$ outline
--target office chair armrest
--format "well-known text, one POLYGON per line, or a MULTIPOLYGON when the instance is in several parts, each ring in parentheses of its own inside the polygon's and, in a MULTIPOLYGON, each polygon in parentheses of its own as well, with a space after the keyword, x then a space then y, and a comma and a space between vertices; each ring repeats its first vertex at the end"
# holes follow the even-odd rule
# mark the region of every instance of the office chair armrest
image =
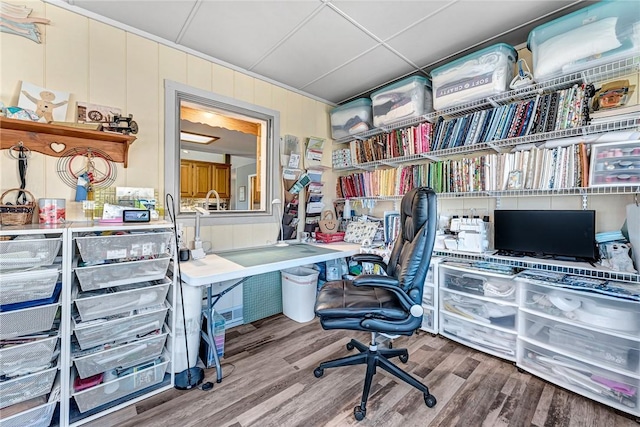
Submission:
POLYGON ((363 253, 359 254, 351 255, 351 260, 359 264, 364 262, 371 263, 381 266, 379 267, 384 271, 386 271, 387 265, 383 260, 382 256, 375 254, 370 254, 363 253))
POLYGON ((357 287, 362 286, 377 287, 382 288, 394 293, 398 298, 402 304, 404 309, 411 312, 411 309, 416 303, 410 299, 408 295, 400 288, 397 279, 391 276, 372 275, 366 274, 355 277, 352 281, 352 284, 357 287))

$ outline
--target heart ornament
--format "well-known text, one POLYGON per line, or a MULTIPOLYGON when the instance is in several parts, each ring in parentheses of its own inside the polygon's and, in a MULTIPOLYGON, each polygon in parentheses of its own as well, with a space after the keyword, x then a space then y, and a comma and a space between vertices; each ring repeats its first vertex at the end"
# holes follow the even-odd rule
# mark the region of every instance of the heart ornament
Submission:
POLYGON ((53 142, 53 143, 50 144, 50 147, 54 152, 59 153, 63 152, 65 150, 66 146, 66 144, 53 142))

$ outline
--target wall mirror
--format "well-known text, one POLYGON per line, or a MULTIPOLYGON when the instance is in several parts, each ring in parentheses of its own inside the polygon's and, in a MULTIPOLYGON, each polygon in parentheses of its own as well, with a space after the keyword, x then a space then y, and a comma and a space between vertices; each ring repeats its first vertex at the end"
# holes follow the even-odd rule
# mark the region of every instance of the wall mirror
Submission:
POLYGON ((170 81, 165 81, 165 190, 172 194, 179 208, 178 217, 185 218, 195 215, 200 208, 207 212, 202 219, 205 223, 235 223, 272 221, 272 201, 279 192, 279 180, 272 178, 278 156, 279 112, 170 81))

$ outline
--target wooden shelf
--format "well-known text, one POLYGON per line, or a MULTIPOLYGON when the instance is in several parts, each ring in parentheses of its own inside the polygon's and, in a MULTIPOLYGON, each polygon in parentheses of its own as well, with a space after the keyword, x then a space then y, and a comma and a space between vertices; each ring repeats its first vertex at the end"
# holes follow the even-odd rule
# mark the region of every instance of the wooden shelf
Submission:
POLYGON ((58 125, 0 117, 0 127, 1 131, 0 144, 0 149, 9 149, 21 143, 30 150, 54 157, 61 157, 71 149, 91 148, 100 150, 106 153, 114 162, 123 163, 125 168, 128 166, 128 147, 136 140, 135 136, 117 133, 83 129, 58 125))

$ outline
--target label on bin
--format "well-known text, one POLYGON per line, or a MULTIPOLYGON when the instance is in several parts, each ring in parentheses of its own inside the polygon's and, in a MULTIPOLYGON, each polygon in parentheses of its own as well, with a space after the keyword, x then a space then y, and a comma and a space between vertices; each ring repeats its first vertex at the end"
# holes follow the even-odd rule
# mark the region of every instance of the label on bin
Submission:
POLYGON ((459 92, 473 88, 490 84, 493 80, 493 72, 483 75, 470 77, 470 78, 458 80, 458 81, 443 85, 437 89, 435 96, 438 97, 447 96, 459 92))

